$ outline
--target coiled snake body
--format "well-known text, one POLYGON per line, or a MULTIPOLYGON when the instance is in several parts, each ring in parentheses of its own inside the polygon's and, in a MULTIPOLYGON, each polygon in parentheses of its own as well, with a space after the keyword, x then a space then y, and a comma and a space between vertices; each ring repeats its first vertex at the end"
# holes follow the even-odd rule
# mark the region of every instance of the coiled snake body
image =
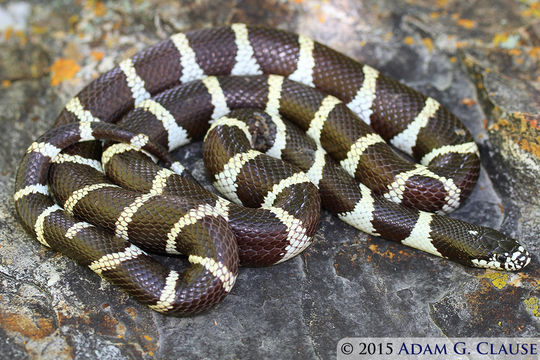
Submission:
POLYGON ((89 84, 67 104, 51 130, 30 145, 18 171, 14 196, 17 212, 26 228, 41 242, 72 257, 157 311, 175 314, 189 314, 202 311, 219 302, 234 286, 239 263, 256 267, 285 261, 303 251, 310 243, 318 225, 320 202, 343 220, 365 232, 414 247, 471 266, 517 271, 529 263, 530 256, 519 243, 492 229, 473 225, 442 215, 455 209, 471 192, 479 172, 478 150, 466 128, 434 99, 426 97, 353 60, 305 37, 277 30, 236 24, 226 27, 180 33, 124 61, 89 84), (206 135, 203 157, 215 185, 232 203, 199 186, 178 162, 172 161, 166 152, 206 135), (181 273, 161 266, 147 252, 187 255, 191 266, 181 273), (411 164, 400 157, 385 143, 385 139, 423 164, 411 164), (161 160, 168 168, 159 167, 151 158, 161 160), (104 147, 94 139, 107 140, 104 147))

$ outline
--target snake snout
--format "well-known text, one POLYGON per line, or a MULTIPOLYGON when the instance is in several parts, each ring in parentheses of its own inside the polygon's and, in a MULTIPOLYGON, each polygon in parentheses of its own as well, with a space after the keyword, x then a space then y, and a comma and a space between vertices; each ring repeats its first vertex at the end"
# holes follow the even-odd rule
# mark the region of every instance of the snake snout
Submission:
POLYGON ((520 270, 529 264, 531 260, 531 257, 528 251, 514 239, 510 238, 499 232, 492 229, 484 228, 485 232, 482 234, 482 238, 493 245, 493 250, 491 251, 484 257, 470 260, 475 267, 511 271, 515 271, 520 270))

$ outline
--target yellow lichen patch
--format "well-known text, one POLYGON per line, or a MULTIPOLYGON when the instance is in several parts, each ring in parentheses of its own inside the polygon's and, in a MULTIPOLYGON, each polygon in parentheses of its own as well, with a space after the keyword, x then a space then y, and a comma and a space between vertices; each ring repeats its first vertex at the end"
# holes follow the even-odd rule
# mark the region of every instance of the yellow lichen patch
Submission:
POLYGON ((494 35, 492 42, 494 46, 498 46, 501 44, 505 43, 508 39, 508 34, 504 33, 498 33, 494 35))
POLYGON ((2 87, 7 88, 11 86, 11 81, 6 79, 7 80, 2 80, 2 87))
POLYGON ((456 21, 458 25, 467 29, 471 29, 475 27, 476 26, 476 22, 472 20, 468 19, 460 19, 456 21))
POLYGON ((508 281, 508 274, 499 272, 497 271, 486 271, 486 273, 482 274, 479 278, 484 278, 489 280, 492 285, 499 290, 503 288, 507 285, 508 281))
POLYGON ((431 38, 424 38, 423 37, 422 42, 424 45, 428 50, 430 52, 432 51, 434 46, 431 38))
POLYGON ((451 63, 455 63, 457 60, 458 59, 454 56, 451 56, 453 57, 449 57, 451 58, 449 59, 451 63))
POLYGON ((432 12, 428 15, 433 19, 436 19, 440 17, 440 13, 436 12, 432 12))
POLYGON ((533 296, 529 298, 524 300, 524 304, 525 304, 527 310, 531 312, 535 317, 540 317, 540 302, 538 298, 533 296))
POLYGON ((410 45, 414 44, 415 43, 414 39, 410 36, 408 36, 404 38, 404 40, 405 44, 410 45))
POLYGON ((48 30, 48 28, 44 26, 33 25, 32 27, 31 25, 31 32, 34 34, 40 35, 45 34, 48 30))
POLYGON ((13 33, 13 27, 10 26, 5 29, 4 38, 6 41, 10 39, 12 37, 13 33))
POLYGON ((522 17, 523 16, 540 18, 540 2, 534 2, 530 4, 529 8, 521 12, 522 17))
POLYGON ((51 85, 55 86, 66 80, 72 79, 75 75, 80 69, 80 66, 74 61, 70 59, 58 58, 52 65, 50 69, 52 74, 51 75, 51 85))
POLYGON ((447 4, 448 0, 437 0, 436 3, 436 7, 445 7, 447 4))

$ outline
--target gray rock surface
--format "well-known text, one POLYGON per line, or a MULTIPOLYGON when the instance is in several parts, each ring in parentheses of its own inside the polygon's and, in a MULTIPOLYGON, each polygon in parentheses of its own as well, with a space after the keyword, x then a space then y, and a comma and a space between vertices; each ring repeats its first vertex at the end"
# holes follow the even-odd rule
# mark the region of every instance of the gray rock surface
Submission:
MULTIPOLYGON (((338 340, 347 336, 539 336, 540 324, 539 261, 540 203, 537 188, 539 174, 539 60, 540 54, 539 9, 525 2, 501 0, 487 2, 451 1, 323 1, 307 0, 291 2, 272 0, 209 1, 122 1, 75 3, 55 0, 49 2, 0 0, 0 164, 0 357, 14 359, 37 358, 47 359, 208 358, 334 358, 338 340), (44 247, 25 233, 16 218, 12 198, 15 171, 25 148, 52 124, 64 103, 96 75, 122 59, 176 31, 238 21, 267 25, 304 33, 377 68, 442 102, 464 121, 480 145, 484 163, 480 181, 470 199, 452 216, 498 229, 521 240, 533 254, 533 261, 523 273, 506 273, 468 268, 363 234, 324 211, 314 244, 297 258, 271 268, 242 268, 235 288, 221 304, 205 314, 188 318, 167 317, 141 306, 82 266, 44 247), (81 67, 76 74, 69 74, 75 64, 81 67)), ((198 144, 194 144, 174 154, 207 186, 198 144)))

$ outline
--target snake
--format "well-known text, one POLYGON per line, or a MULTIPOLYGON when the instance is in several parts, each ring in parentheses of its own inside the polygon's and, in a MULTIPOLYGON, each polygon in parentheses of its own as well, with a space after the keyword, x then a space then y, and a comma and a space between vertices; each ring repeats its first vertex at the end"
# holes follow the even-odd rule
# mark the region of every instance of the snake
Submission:
POLYGON ((237 23, 233 25, 180 32, 124 61, 91 82, 66 104, 51 129, 34 141, 26 151, 17 172, 14 197, 16 211, 25 229, 44 245, 73 258, 153 310, 172 315, 190 315, 204 311, 221 302, 234 286, 240 266, 266 266, 292 259, 311 244, 319 223, 321 205, 345 222, 370 235, 381 237, 469 266, 510 271, 521 270, 532 258, 522 244, 494 229, 471 224, 445 215, 461 205, 473 189, 480 170, 479 150, 467 128, 437 100, 421 94, 374 69, 305 36, 281 30, 237 23), (168 154, 180 146, 204 138, 203 160, 213 184, 227 199, 198 184, 184 166, 168 154), (187 258, 182 270, 171 269, 156 260, 154 253, 187 258))

